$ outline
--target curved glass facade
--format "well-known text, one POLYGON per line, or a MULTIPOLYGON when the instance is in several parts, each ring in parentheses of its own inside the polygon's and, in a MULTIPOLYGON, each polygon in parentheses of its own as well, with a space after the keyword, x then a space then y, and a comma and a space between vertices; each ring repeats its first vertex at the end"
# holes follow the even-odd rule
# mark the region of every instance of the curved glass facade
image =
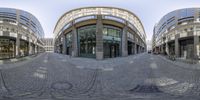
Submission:
POLYGON ((200 56, 200 50, 199 46, 200 44, 199 40, 200 32, 200 8, 188 8, 184 9, 181 9, 173 11, 164 16, 154 28, 153 43, 153 47, 155 52, 162 53, 170 55, 174 55, 177 57, 183 58, 186 59, 198 59, 200 56))
POLYGON ((55 52, 61 53, 73 56, 77 56, 84 57, 100 59, 108 58, 112 58, 122 56, 126 56, 130 55, 144 52, 146 48, 146 36, 144 32, 143 27, 139 19, 132 13, 128 11, 122 9, 105 7, 89 7, 87 8, 82 8, 73 10, 66 13, 59 19, 55 27, 54 32, 55 38, 54 36, 55 44, 55 52), (130 40, 132 42, 127 42, 130 40), (129 19, 128 21, 127 16, 129 19))
MULTIPOLYGON (((72 21, 78 19, 85 17, 89 17, 87 16, 93 17, 95 15, 103 15, 106 17, 104 18, 110 19, 110 18, 117 21, 123 21, 123 22, 127 21, 131 24, 134 25, 135 29, 137 30, 140 35, 140 38, 143 39, 144 42, 146 38, 146 36, 143 25, 142 24, 138 17, 133 13, 127 10, 118 8, 110 7, 84 7, 86 8, 81 8, 72 10, 66 13, 62 16, 61 17, 58 21, 56 25, 54 30, 55 38, 58 38, 63 28, 72 21)), ((91 19, 90 17, 89 19, 91 19)))
POLYGON ((8 8, 0 8, 0 51, 0 59, 6 59, 10 58, 19 57, 30 55, 43 51, 43 44, 41 40, 44 36, 44 33, 42 28, 38 20, 31 14, 25 11, 20 10, 16 9, 8 8))

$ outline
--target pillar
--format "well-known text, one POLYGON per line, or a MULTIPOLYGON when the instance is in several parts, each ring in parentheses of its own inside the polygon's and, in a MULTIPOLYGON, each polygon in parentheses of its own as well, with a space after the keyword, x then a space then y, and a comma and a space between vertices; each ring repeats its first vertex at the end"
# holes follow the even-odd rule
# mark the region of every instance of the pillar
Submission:
POLYGON ((77 36, 78 38, 77 34, 78 35, 76 28, 74 25, 74 23, 72 23, 73 27, 72 25, 72 51, 71 56, 75 57, 78 56, 78 41, 77 36))
POLYGON ((168 56, 169 54, 169 46, 167 42, 166 41, 166 46, 165 51, 167 54, 168 56))
POLYGON ((179 36, 179 34, 176 34, 175 37, 175 53, 176 57, 180 57, 180 51, 179 48, 180 50, 180 45, 178 40, 179 36))
POLYGON ((65 54, 66 54, 66 38, 64 34, 62 34, 62 41, 63 39, 62 43, 64 45, 62 45, 63 47, 62 50, 63 48, 62 53, 65 54))
POLYGON ((135 50, 134 52, 135 48, 134 46, 136 46, 134 44, 136 43, 132 43, 132 55, 135 54, 135 50))
POLYGON ((16 57, 20 57, 20 42, 21 34, 17 34, 16 43, 16 57))
POLYGON ((164 44, 161 44, 160 48, 161 46, 161 54, 164 54, 164 44))
POLYGON ((34 41, 35 45, 35 54, 39 53, 38 52, 37 39, 34 41))
POLYGON ((194 36, 194 58, 196 59, 200 56, 199 53, 200 52, 199 49, 199 36, 194 36))
POLYGON ((122 56, 128 56, 127 43, 127 30, 128 32, 127 21, 126 24, 123 29, 122 38, 122 56))
POLYGON ((32 55, 33 54, 32 45, 30 37, 29 36, 27 40, 28 40, 29 51, 29 55, 32 55))
POLYGON ((103 54, 104 56, 103 51, 103 31, 102 16, 101 15, 97 15, 97 19, 96 32, 96 59, 99 60, 103 59, 103 54))

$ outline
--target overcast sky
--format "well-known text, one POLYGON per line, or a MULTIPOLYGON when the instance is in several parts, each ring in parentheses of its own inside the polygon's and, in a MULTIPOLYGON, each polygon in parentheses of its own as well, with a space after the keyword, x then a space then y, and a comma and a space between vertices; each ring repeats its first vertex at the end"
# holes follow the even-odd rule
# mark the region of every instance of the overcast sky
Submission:
POLYGON ((0 7, 4 7, 15 8, 27 11, 33 14, 40 22, 43 28, 45 33, 45 37, 53 37, 53 30, 58 19, 66 12, 72 9, 79 8, 79 7, 96 6, 109 6, 123 8, 128 10, 136 14, 140 19, 141 20, 146 32, 148 41, 150 39, 151 39, 153 32, 153 27, 162 17, 163 16, 171 11, 178 9, 184 8, 199 7, 200 7, 200 0, 0 0, 0 7))

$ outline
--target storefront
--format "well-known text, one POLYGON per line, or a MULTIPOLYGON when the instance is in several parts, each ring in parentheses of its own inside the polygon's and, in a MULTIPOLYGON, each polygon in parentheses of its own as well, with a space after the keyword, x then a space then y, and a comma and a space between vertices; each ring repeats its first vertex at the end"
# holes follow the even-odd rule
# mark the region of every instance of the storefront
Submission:
POLYGON ((72 49, 72 32, 70 32, 66 34, 66 53, 67 55, 71 55, 72 49))
POLYGON ((192 37, 190 38, 184 39, 179 41, 180 45, 180 57, 182 58, 189 59, 193 59, 194 57, 194 41, 192 37))
POLYGON ((84 57, 95 58, 96 56, 96 25, 89 25, 91 26, 86 26, 79 28, 78 29, 78 42, 79 52, 79 56, 84 57))
POLYGON ((0 37, 0 59, 5 59, 14 58, 15 56, 15 50, 16 46, 15 43, 15 39, 13 39, 5 37, 0 37))
POLYGON ((105 25, 103 29, 103 42, 104 58, 111 58, 120 56, 121 46, 121 29, 113 26, 109 26, 105 25))

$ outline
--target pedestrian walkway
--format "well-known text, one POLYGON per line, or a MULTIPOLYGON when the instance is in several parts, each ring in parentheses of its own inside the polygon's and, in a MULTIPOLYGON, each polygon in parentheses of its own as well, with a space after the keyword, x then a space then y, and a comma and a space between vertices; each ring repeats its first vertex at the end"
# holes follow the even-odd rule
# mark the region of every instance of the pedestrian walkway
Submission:
POLYGON ((74 65, 78 68, 88 68, 95 69, 97 68, 107 70, 111 70, 116 66, 122 66, 124 65, 133 63, 135 58, 144 55, 144 53, 140 53, 142 54, 132 55, 131 55, 127 57, 122 57, 110 58, 103 60, 98 60, 89 58, 75 57, 71 57, 67 55, 63 55, 59 54, 60 56, 60 60, 61 58, 63 62, 68 62, 74 65))
POLYGON ((0 60, 0 69, 8 69, 22 66, 23 64, 28 63, 35 59, 36 59, 41 56, 46 54, 44 53, 40 53, 40 54, 28 56, 20 58, 16 58, 7 60, 0 60))
POLYGON ((200 63, 194 64, 186 63, 179 60, 172 61, 165 57, 166 56, 158 55, 159 57, 165 60, 170 63, 174 64, 180 67, 192 69, 196 69, 200 70, 200 63))
POLYGON ((0 60, 0 65, 3 64, 15 63, 16 62, 27 60, 37 56, 38 54, 34 55, 28 56, 25 57, 15 58, 10 59, 0 60))

